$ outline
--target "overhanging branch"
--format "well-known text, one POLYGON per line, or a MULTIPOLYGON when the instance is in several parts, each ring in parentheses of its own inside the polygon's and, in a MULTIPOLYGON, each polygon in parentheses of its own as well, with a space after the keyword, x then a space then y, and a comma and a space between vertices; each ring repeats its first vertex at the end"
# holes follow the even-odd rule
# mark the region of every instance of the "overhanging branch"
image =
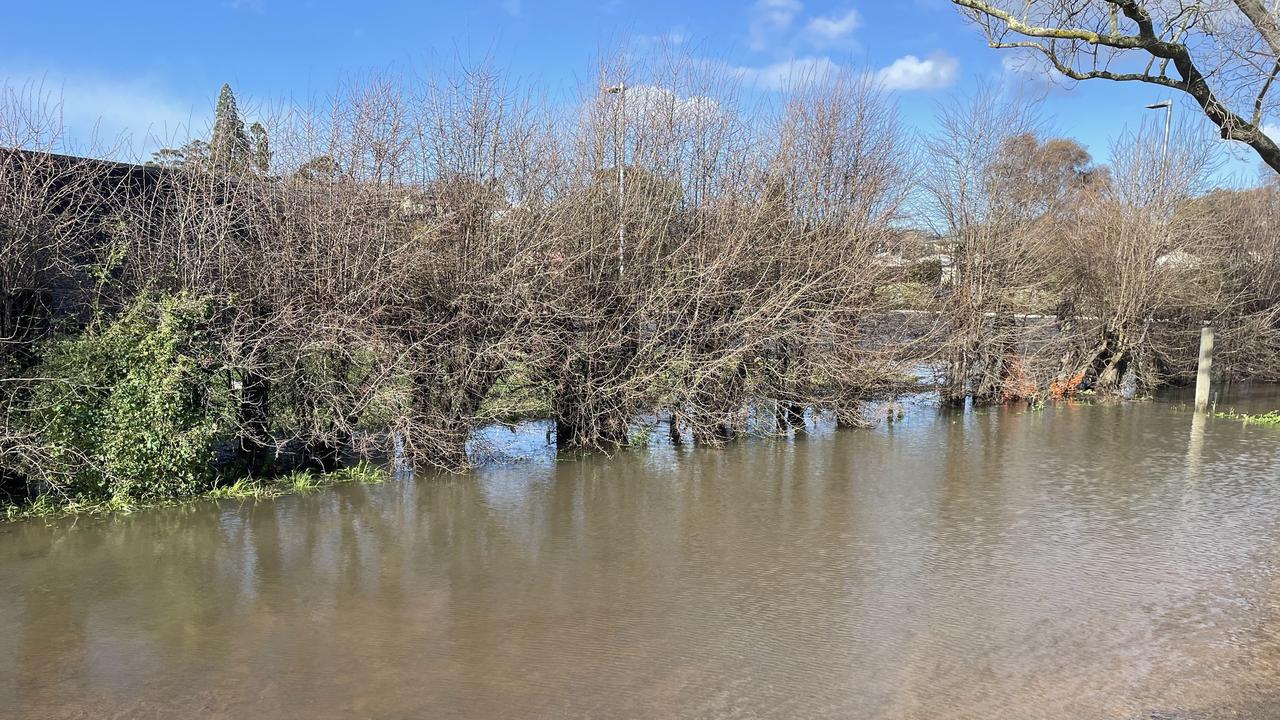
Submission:
MULTIPOLYGON (((1192 97, 1205 115, 1218 127, 1222 138, 1247 143, 1268 165, 1280 173, 1280 147, 1260 128, 1263 121, 1262 102, 1272 83, 1270 77, 1265 78, 1248 121, 1222 102, 1184 41, 1190 22, 1183 15, 1177 19, 1184 24, 1165 38, 1152 16, 1140 0, 1102 0, 1113 10, 1109 15, 1109 33, 1072 26, 1073 15, 1062 16, 1063 27, 1033 24, 1028 17, 1021 18, 985 0, 952 0, 955 5, 968 10, 971 18, 985 30, 990 47, 1032 49, 1044 56, 1058 72, 1073 80, 1107 80, 1117 82, 1140 82, 1178 90, 1192 97), (1076 67, 1070 54, 1065 56, 1052 46, 1058 40, 1124 51, 1134 50, 1147 53, 1153 61, 1143 73, 1124 73, 1076 67), (1136 26, 1137 35, 1123 34, 1116 19, 1116 10, 1136 26), (1034 40, 1004 41, 1006 33, 1050 41, 1048 45, 1034 40), (1168 63, 1173 65, 1179 77, 1170 79, 1165 73, 1168 63), (1158 64, 1160 75, 1149 72, 1153 64, 1158 64)), ((1280 54, 1280 27, 1274 15, 1255 0, 1235 0, 1236 4, 1274 53, 1280 54)))

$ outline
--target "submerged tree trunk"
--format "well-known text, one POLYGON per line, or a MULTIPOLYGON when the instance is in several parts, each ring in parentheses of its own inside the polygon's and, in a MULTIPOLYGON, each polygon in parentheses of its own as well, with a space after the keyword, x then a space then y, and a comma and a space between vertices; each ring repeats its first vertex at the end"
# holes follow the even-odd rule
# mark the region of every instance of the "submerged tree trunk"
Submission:
POLYGON ((555 388, 552 399, 552 418, 555 425, 557 448, 561 450, 582 450, 607 449, 626 445, 628 441, 630 417, 626 412, 625 398, 615 396, 618 391, 606 385, 617 360, 607 361, 595 358, 580 358, 567 363, 568 369, 555 388))
POLYGON ((238 450, 240 461, 249 473, 267 473, 274 463, 275 456, 270 439, 270 397, 271 383, 269 378, 255 370, 245 370, 241 372, 241 385, 237 410, 240 435, 238 450))
POLYGON ((954 354, 949 362, 946 382, 940 390, 941 401, 946 405, 955 406, 963 406, 968 396, 969 378, 969 364, 967 355, 963 350, 954 354))
POLYGON ((683 438, 676 415, 672 413, 668 420, 668 433, 669 439, 672 445, 679 445, 683 444, 683 438))

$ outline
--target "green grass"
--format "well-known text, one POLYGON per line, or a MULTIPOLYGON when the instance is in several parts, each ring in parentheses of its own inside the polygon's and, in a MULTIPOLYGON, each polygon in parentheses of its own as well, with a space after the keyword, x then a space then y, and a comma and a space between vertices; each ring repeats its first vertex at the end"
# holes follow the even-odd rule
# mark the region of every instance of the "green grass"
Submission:
POLYGON ((904 281, 884 285, 876 288, 875 292, 878 298, 890 302, 895 308, 906 309, 922 309, 927 308, 932 300, 932 293, 937 283, 926 283, 904 281))
POLYGON ((306 492, 347 483, 378 484, 390 478, 387 469, 362 460, 359 464, 327 473, 317 473, 310 471, 295 471, 276 478, 241 478, 232 483, 218 486, 206 492, 194 496, 141 503, 115 498, 104 500, 85 501, 72 497, 60 497, 51 493, 41 495, 25 503, 6 505, 0 517, 4 522, 32 518, 49 518, 80 514, 95 515, 114 513, 127 513, 141 509, 185 504, 207 499, 259 500, 306 492))
POLYGON ((481 414, 496 419, 501 422, 512 423, 531 418, 546 417, 550 412, 550 386, 535 379, 533 369, 522 363, 514 363, 503 376, 490 389, 481 406, 481 414))
POLYGON ((1217 418, 1236 420, 1248 424, 1280 427, 1280 411, 1271 411, 1267 413, 1254 415, 1238 413, 1233 410, 1226 412, 1221 412, 1216 414, 1217 418))

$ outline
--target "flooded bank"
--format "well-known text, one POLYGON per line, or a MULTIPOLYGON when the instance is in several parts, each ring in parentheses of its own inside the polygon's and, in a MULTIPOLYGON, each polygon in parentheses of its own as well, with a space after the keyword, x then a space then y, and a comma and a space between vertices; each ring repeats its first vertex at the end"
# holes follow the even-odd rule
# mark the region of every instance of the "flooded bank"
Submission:
MULTIPOLYGON (((793 440, 758 440, 716 450, 667 447, 559 462, 542 456, 457 476, 426 476, 379 485, 354 485, 262 502, 209 502, 119 516, 0 525, 0 717, 805 718, 1280 718, 1280 429, 1202 418, 1167 402, 950 413, 916 408, 900 422, 865 431, 823 431, 793 440)), ((1280 407, 1280 397, 1270 390, 1222 398, 1245 413, 1280 407)))

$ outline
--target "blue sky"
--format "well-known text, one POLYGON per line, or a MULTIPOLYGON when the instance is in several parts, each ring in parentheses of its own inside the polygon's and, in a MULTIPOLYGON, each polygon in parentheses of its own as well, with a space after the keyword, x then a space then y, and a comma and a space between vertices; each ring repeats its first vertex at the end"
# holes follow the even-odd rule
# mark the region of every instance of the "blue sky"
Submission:
MULTIPOLYGON (((377 69, 449 65, 457 58, 469 61, 487 59, 523 80, 566 94, 590 74, 593 56, 608 47, 660 38, 687 46, 689 52, 732 67, 766 91, 793 68, 840 65, 878 74, 896 97, 907 125, 927 133, 935 104, 953 93, 967 93, 979 82, 1027 83, 1047 92, 1043 113, 1053 131, 1080 139, 1100 161, 1107 161, 1110 140, 1153 115, 1142 106, 1167 97, 1159 88, 1098 82, 1056 86, 1009 66, 1007 52, 988 49, 980 33, 966 23, 948 0, 621 0, 473 0, 469 2, 338 2, 319 0, 244 0, 94 1, 47 0, 37 3, 11 3, 4 12, 10 29, 0 50, 0 78, 20 87, 36 82, 60 98, 73 141, 91 135, 128 138, 138 154, 187 135, 187 124, 204 130, 220 85, 229 81, 243 104, 321 96, 344 79, 377 69)), ((1258 162, 1238 149, 1220 175, 1223 182, 1251 182, 1258 162)), ((1195 115, 1192 103, 1178 98, 1177 112, 1195 115)))

